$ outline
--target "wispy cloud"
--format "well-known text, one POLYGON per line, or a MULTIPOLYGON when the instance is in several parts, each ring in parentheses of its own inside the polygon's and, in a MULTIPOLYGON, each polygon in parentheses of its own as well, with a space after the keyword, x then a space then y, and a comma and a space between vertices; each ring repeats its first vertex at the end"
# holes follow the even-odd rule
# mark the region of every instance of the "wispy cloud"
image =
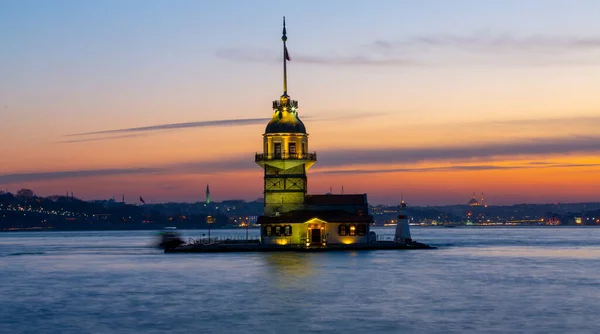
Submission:
MULTIPOLYGON (((526 168, 521 166, 468 165, 464 162, 485 161, 512 158, 539 159, 558 155, 563 156, 571 154, 592 154, 600 152, 600 138, 561 137, 531 140, 525 140, 518 142, 488 144, 484 145, 470 144, 459 146, 411 147, 405 148, 371 149, 338 149, 332 148, 317 151, 319 160, 313 172, 326 173, 333 168, 347 170, 353 166, 363 166, 368 164, 379 165, 409 165, 421 163, 457 162, 451 168, 456 170, 479 169, 507 169, 526 168)), ((241 171, 251 171, 257 168, 250 153, 217 161, 194 161, 178 163, 163 167, 168 170, 175 170, 187 173, 223 173, 241 171)), ((550 162, 532 161, 529 166, 533 168, 559 165, 550 162)), ((420 168, 406 167, 408 168, 394 168, 393 171, 420 171, 420 168)), ((562 164, 563 167, 593 167, 596 165, 568 165, 562 164)), ((449 168, 451 167, 431 167, 436 168, 449 168)), ((435 169, 427 168, 430 172, 435 169)))
MULTIPOLYGON (((218 120, 189 122, 160 124, 156 125, 139 127, 105 130, 64 135, 63 137, 77 138, 55 142, 61 144, 80 143, 85 142, 110 140, 137 137, 149 132, 159 131, 187 129, 192 128, 215 127, 235 126, 256 125, 266 125, 272 118, 251 118, 247 119, 236 119, 218 120), (114 136, 105 136, 112 134, 123 134, 114 136), (95 136, 92 138, 88 137, 95 136)), ((345 120, 356 119, 381 116, 387 114, 383 112, 372 112, 368 113, 347 113, 343 116, 345 120)), ((300 117, 304 120, 325 121, 330 121, 339 120, 339 116, 331 116, 331 111, 322 116, 313 117, 309 115, 300 117)))
MULTIPOLYGON (((599 168, 600 164, 570 164, 534 161, 517 165, 495 165, 490 162, 505 159, 536 159, 579 154, 587 155, 600 153, 600 138, 562 137, 560 138, 548 138, 516 142, 479 145, 475 144, 448 147, 444 146, 377 149, 327 149, 318 151, 319 161, 313 172, 331 174, 347 174, 393 172, 422 172, 476 170, 595 167, 599 168), (384 169, 373 169, 367 165, 383 165, 410 166, 418 163, 426 163, 430 164, 445 163, 447 166, 435 167, 399 167, 384 169), (486 161, 475 166, 469 163, 486 161)), ((160 165, 149 168, 120 168, 89 170, 37 172, 27 173, 14 173, 0 175, 0 183, 3 184, 71 178, 83 178, 130 174, 145 174, 152 173, 211 174, 228 173, 258 170, 251 153, 212 161, 191 161, 160 165)))
POLYGON ((458 165, 433 167, 413 168, 399 168, 377 169, 339 169, 318 171, 318 173, 325 174, 366 174, 389 173, 414 173, 460 171, 477 171, 500 170, 530 169, 553 168, 568 168, 591 167, 600 167, 600 164, 569 164, 543 163, 532 162, 519 165, 458 165))
MULTIPOLYGON (((598 64, 596 51, 600 50, 600 36, 554 36, 550 35, 518 36, 508 34, 478 33, 467 35, 438 34, 409 36, 392 40, 376 40, 361 46, 357 45, 353 50, 331 50, 325 55, 293 54, 292 61, 308 65, 371 66, 424 67, 489 63, 538 66, 557 65, 577 65, 598 64), (590 57, 579 57, 586 52, 590 54, 590 57), (452 53, 459 50, 458 54, 452 53)), ((216 51, 216 56, 226 60, 280 64, 280 57, 267 50, 231 48, 216 51)))
POLYGON ((70 178, 84 178, 95 177, 112 176, 132 174, 143 174, 163 172, 165 169, 157 168, 116 168, 112 169, 79 170, 63 171, 36 172, 28 173, 0 174, 0 183, 5 184, 18 183, 34 181, 43 181, 70 178))
MULTIPOLYGON (((425 66, 428 65, 415 59, 400 57, 386 58, 380 57, 374 54, 357 54, 348 56, 329 56, 307 55, 298 54, 293 56, 293 62, 315 65, 330 65, 353 66, 403 66, 408 67, 425 66)), ((229 48, 216 51, 216 56, 223 59, 235 61, 255 62, 275 64, 279 64, 281 60, 266 50, 252 50, 236 48, 229 48)))
POLYGON ((105 130, 90 132, 70 134, 64 136, 71 137, 78 136, 99 135, 119 133, 128 133, 141 132, 156 131, 177 129, 181 129, 203 127, 241 126, 245 125, 266 124, 271 118, 251 118, 249 119, 232 119, 222 120, 200 121, 193 122, 173 123, 163 124, 148 126, 127 128, 119 129, 105 130))
POLYGON ((259 170, 259 167, 255 164, 253 154, 245 154, 238 157, 232 157, 224 159, 211 161, 192 161, 175 163, 164 166, 164 168, 171 171, 192 174, 206 174, 221 173, 236 172, 248 170, 259 170))
POLYGON ((457 48, 471 52, 491 52, 493 53, 511 51, 510 52, 563 52, 586 51, 600 49, 600 36, 583 37, 579 36, 555 36, 549 35, 515 36, 508 34, 481 33, 469 35, 459 35, 441 34, 414 36, 396 40, 377 40, 366 46, 388 51, 396 49, 405 50, 412 47, 427 48, 457 48))
POLYGON ((143 134, 130 134, 128 135, 124 135, 112 136, 93 138, 76 139, 60 141, 54 142, 57 144, 63 144, 76 143, 89 142, 96 141, 113 140, 118 139, 131 138, 143 136, 143 134))
POLYGON ((469 144, 462 146, 443 147, 445 146, 378 149, 344 150, 333 150, 322 153, 319 165, 325 167, 345 166, 369 163, 373 164, 402 163, 408 164, 429 161, 471 161, 502 157, 531 157, 574 154, 588 154, 600 152, 600 138, 593 139, 573 137, 560 137, 556 138, 528 139, 517 142, 482 144, 469 144))

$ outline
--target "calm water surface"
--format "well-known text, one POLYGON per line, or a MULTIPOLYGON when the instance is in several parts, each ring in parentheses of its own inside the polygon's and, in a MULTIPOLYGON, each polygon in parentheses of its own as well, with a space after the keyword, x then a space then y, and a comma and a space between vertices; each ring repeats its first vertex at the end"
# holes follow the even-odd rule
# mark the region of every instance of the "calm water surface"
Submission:
MULTIPOLYGON (((110 232, 48 232, 0 233, 0 333, 286 333, 307 332, 384 333, 600 333, 600 228, 413 228, 414 239, 438 246, 438 250, 340 252, 309 254, 274 253, 236 254, 167 254, 150 247, 154 232, 144 231, 110 232)), ((244 230, 212 231, 212 235, 246 234, 244 230)), ((182 231, 185 237, 197 237, 203 231, 182 231)), ((377 232, 394 233, 383 229, 377 232)))

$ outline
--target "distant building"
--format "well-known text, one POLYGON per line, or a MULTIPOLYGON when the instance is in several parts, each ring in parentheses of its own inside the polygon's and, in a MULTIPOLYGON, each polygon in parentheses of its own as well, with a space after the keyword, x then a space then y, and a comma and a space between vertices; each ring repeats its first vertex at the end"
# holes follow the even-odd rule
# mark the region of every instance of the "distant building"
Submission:
POLYGON ((210 204, 210 191, 208 183, 206 187, 205 200, 205 204, 208 205, 210 204))
POLYGON ((560 217, 560 225, 571 225, 580 226, 584 225, 584 220, 585 222, 583 215, 579 213, 572 213, 570 212, 565 214, 560 217))
POLYGON ((475 197, 475 193, 473 193, 472 198, 469 200, 468 205, 471 206, 479 206, 481 205, 477 200, 475 197))

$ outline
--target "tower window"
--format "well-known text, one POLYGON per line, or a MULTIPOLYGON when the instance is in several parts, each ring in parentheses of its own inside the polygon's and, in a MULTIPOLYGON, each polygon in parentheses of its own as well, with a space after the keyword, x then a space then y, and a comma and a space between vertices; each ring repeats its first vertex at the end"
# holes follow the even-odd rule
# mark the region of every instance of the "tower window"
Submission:
POLYGON ((347 234, 347 232, 346 225, 339 225, 339 231, 338 231, 340 236, 346 236, 347 234))
POLYGON ((281 143, 274 143, 274 157, 277 158, 281 158, 281 143))
POLYGON ((290 225, 286 225, 284 229, 285 236, 291 236, 292 234, 292 229, 290 225))
POLYGON ((356 226, 354 225, 350 225, 349 232, 350 232, 349 235, 351 236, 355 236, 356 234, 356 226))
POLYGON ((290 143, 288 144, 289 148, 289 152, 291 155, 295 155, 296 153, 296 143, 290 143))
POLYGON ((305 154, 305 143, 301 143, 301 153, 304 154, 305 154))

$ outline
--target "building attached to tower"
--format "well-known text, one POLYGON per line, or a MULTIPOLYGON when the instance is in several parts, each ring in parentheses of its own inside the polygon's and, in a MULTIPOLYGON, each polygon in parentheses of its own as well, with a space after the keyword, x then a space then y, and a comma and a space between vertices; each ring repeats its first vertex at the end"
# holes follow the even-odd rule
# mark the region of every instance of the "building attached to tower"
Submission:
POLYGON ((264 171, 264 215, 258 218, 258 222, 261 226, 261 243, 266 244, 311 246, 323 247, 328 245, 369 243, 370 226, 373 222, 373 217, 369 215, 367 198, 366 194, 344 195, 307 195, 307 172, 317 161, 317 153, 309 151, 308 133, 299 116, 298 102, 291 99, 287 92, 287 63, 290 59, 286 45, 287 38, 284 18, 283 37, 283 93, 279 99, 272 102, 273 114, 263 134, 263 153, 256 153, 255 161, 264 171))

